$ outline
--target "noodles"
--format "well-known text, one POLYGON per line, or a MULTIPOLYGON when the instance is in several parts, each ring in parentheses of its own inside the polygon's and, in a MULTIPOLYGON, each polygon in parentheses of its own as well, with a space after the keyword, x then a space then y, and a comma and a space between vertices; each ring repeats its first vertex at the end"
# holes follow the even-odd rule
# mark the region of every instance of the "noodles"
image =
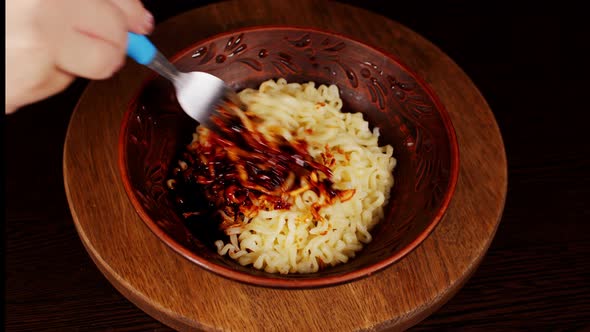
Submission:
MULTIPOLYGON (((224 136, 203 127, 198 127, 193 140, 181 158, 182 169, 176 167, 172 188, 193 183, 198 184, 200 192, 209 202, 208 210, 213 207, 224 235, 214 242, 219 255, 227 255, 239 263, 272 273, 313 273, 325 267, 348 262, 366 244, 373 240, 370 231, 384 217, 384 208, 394 183, 393 172, 396 162, 391 145, 378 146, 379 132, 377 128, 370 130, 361 113, 345 113, 341 111, 342 103, 337 86, 290 83, 283 79, 265 81, 256 89, 245 89, 238 94, 247 107, 247 112, 234 110, 235 114, 226 113, 215 120, 224 136)), ((184 216, 202 214, 195 208, 184 216)), ((198 195, 184 191, 182 201, 189 195, 198 195)))

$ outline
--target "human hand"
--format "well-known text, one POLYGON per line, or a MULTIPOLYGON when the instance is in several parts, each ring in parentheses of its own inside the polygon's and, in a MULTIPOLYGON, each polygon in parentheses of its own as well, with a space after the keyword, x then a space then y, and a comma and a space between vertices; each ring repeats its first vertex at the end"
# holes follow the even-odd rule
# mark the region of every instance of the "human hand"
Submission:
POLYGON ((40 100, 62 91, 77 77, 92 79, 106 79, 123 66, 126 56, 127 32, 131 31, 141 34, 148 34, 152 31, 154 23, 153 17, 143 6, 139 0, 12 0, 6 2, 6 113, 12 113, 20 107, 40 100))

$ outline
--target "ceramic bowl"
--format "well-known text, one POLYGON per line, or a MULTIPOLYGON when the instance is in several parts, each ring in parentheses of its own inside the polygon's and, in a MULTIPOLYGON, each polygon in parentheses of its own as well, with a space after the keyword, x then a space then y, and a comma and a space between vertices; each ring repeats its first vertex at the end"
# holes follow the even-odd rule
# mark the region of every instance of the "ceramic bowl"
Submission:
POLYGON ((346 112, 362 112, 371 125, 380 127, 380 145, 392 144, 397 162, 394 172, 395 182, 385 212, 385 218, 372 230, 373 240, 346 263, 309 274, 272 274, 239 264, 226 256, 218 256, 209 231, 189 229, 175 207, 165 183, 180 151, 190 141, 197 124, 179 108, 172 85, 164 79, 155 75, 148 79, 130 104, 122 123, 119 148, 120 173, 128 196, 143 221, 162 242, 190 261, 211 272, 236 281, 261 286, 288 288, 303 288, 335 285, 369 276, 401 260, 424 241, 442 219, 451 200, 458 177, 459 157, 454 129, 445 108, 425 82, 393 54, 384 53, 377 45, 368 45, 362 41, 329 31, 289 26, 261 26, 240 29, 217 35, 193 45, 170 59, 183 71, 207 71, 223 79, 234 89, 257 88, 260 83, 269 79, 285 78, 288 82, 326 84, 336 84, 339 88, 346 112))

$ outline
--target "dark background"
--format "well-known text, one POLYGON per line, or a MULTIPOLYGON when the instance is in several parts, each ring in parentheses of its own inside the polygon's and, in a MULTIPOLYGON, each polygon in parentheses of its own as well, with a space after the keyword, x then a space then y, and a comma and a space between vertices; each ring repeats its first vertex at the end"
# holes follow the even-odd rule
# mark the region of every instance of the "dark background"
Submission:
MULTIPOLYGON (((367 1, 340 1, 377 12, 401 23, 430 40, 452 58, 469 75, 491 106, 503 136, 508 160, 509 173, 508 194, 503 218, 492 244, 480 267, 461 291, 439 310, 411 330, 568 331, 590 329, 590 143, 587 72, 583 66, 589 38, 582 26, 588 18, 583 11, 557 3, 519 2, 518 9, 512 3, 467 1, 367 1)), ((62 171, 62 149, 69 117, 87 82, 80 79, 64 92, 4 118, 6 192, 5 251, 5 328, 10 331, 71 330, 150 330, 165 331, 169 329, 142 312, 113 288, 94 265, 79 240, 72 221, 64 191, 62 171)), ((180 13, 215 1, 164 0, 144 0, 146 7, 152 11, 158 23, 180 13)))

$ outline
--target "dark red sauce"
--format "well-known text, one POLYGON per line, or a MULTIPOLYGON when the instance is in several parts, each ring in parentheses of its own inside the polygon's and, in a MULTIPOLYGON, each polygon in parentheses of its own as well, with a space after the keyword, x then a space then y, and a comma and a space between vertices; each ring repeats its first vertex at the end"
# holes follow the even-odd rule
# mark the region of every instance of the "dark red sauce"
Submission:
MULTIPOLYGON (((213 119, 213 130, 199 128, 200 139, 190 144, 180 154, 179 159, 182 166, 174 167, 169 182, 169 188, 181 213, 191 224, 188 228, 211 232, 224 231, 242 224, 245 217, 253 217, 261 210, 289 209, 292 205, 294 193, 299 193, 303 182, 308 189, 314 190, 319 197, 323 195, 328 205, 337 197, 343 201, 351 198, 355 190, 337 190, 333 186, 330 162, 326 164, 315 161, 307 151, 307 144, 304 140, 289 141, 277 135, 268 140, 256 129, 261 120, 254 115, 231 107, 220 109, 213 119), (197 223, 208 223, 207 227, 197 223)), ((322 206, 314 205, 311 212, 317 218, 321 218, 318 211, 322 206)))

